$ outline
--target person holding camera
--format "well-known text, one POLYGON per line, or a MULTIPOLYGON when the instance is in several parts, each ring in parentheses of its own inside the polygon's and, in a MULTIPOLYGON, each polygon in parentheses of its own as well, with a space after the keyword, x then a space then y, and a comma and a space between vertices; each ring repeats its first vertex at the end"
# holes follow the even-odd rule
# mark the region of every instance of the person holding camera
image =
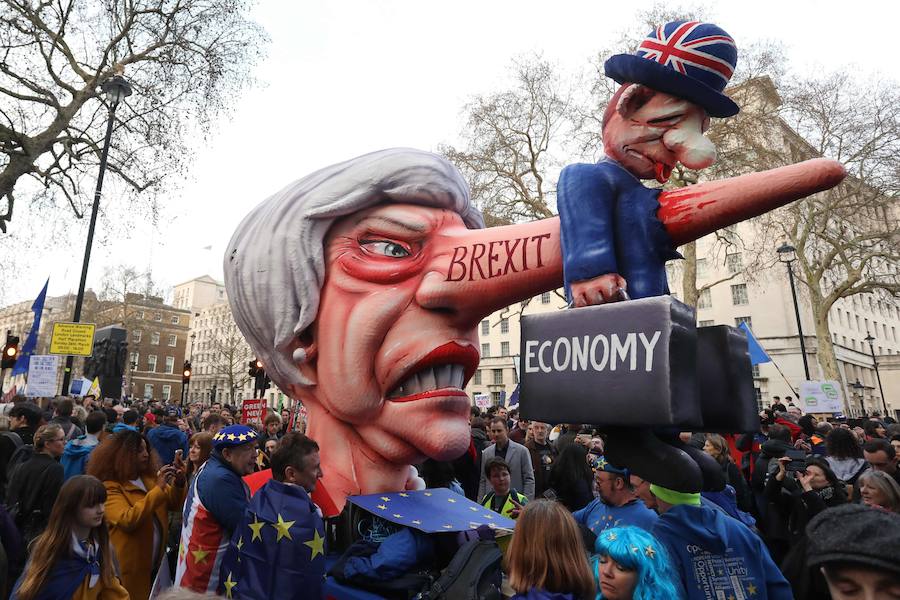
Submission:
POLYGON ((810 519, 827 508, 844 504, 848 501, 844 484, 835 475, 825 460, 816 457, 800 458, 792 453, 777 459, 777 472, 766 482, 765 495, 771 509, 775 511, 776 519, 771 519, 769 524, 777 524, 776 528, 767 532, 772 553, 778 563, 784 558, 790 548, 797 544, 804 535, 805 528, 810 519))

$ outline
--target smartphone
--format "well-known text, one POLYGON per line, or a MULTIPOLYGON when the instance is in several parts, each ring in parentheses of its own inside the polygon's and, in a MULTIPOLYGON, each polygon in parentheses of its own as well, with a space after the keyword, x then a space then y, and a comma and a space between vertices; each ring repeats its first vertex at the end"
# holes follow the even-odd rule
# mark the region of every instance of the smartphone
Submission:
POLYGON ((793 449, 786 450, 785 456, 791 459, 789 463, 786 466, 786 472, 802 472, 806 470, 806 454, 803 450, 793 449))

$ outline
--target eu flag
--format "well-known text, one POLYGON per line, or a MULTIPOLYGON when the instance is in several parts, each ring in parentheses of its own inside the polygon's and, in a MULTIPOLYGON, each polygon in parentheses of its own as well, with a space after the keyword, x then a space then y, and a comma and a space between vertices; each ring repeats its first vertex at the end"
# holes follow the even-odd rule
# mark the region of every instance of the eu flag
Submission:
POLYGON ((42 290, 32 305, 32 310, 34 313, 34 320, 27 339, 21 349, 20 354, 13 368, 12 373, 13 376, 27 373, 29 368, 30 360, 31 355, 35 353, 38 337, 43 309, 46 297, 49 281, 49 277, 42 290))
POLYGON ((240 524, 236 529, 222 563, 220 574, 220 590, 228 599, 265 600, 276 598, 280 600, 320 598, 325 572, 324 522, 316 506, 302 487, 279 482, 273 479, 269 481, 253 496, 240 524))
POLYGON ((748 349, 751 362, 751 365, 755 365, 771 361, 771 359, 756 339, 752 332, 745 322, 741 322, 739 328, 743 330, 746 333, 748 341, 748 349))

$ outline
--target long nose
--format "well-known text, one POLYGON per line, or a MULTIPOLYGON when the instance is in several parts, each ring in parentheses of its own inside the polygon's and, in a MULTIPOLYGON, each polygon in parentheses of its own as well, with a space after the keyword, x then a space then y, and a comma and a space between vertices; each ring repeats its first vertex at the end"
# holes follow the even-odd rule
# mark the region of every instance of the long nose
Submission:
POLYGON ((561 286, 563 273, 558 217, 524 224, 476 230, 469 230, 462 226, 446 228, 440 231, 434 240, 428 272, 417 291, 416 300, 420 306, 434 310, 448 310, 458 316, 462 325, 474 325, 491 312, 561 286))
POLYGON ((716 159, 716 149, 712 141, 705 137, 699 127, 691 127, 689 123, 683 126, 670 129, 663 136, 663 143, 677 158, 682 164, 691 169, 701 169, 712 165, 716 159))

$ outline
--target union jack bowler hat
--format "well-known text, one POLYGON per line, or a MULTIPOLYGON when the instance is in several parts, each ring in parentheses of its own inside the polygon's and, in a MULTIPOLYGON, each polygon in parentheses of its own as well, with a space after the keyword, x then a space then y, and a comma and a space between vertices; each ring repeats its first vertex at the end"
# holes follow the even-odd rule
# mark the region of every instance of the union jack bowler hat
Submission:
POLYGON ((634 54, 621 54, 610 57, 605 63, 605 74, 619 83, 637 83, 690 101, 702 107, 713 117, 728 117, 739 113, 739 108, 723 91, 734 71, 737 61, 737 48, 731 36, 721 28, 713 24, 694 21, 675 21, 656 28, 642 41, 634 54))

